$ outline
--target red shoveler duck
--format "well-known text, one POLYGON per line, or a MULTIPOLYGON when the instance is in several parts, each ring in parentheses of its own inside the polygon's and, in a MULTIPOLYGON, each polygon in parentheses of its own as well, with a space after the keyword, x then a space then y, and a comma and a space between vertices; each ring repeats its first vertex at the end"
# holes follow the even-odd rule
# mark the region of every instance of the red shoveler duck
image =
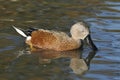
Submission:
POLYGON ((81 47, 83 43, 82 43, 84 39, 87 42, 93 50, 97 50, 97 48, 94 44, 92 40, 90 35, 90 31, 87 25, 85 24, 87 23, 82 22, 78 22, 76 23, 72 26, 70 30, 71 36, 71 37, 67 35, 67 34, 63 32, 59 32, 51 30, 38 29, 30 28, 29 29, 25 31, 26 30, 21 30, 17 28, 14 25, 13 27, 16 31, 24 37, 26 37, 26 41, 25 41, 29 46, 30 44, 31 51, 34 48, 50 49, 52 50, 61 51, 65 51, 70 50, 77 49, 81 47))

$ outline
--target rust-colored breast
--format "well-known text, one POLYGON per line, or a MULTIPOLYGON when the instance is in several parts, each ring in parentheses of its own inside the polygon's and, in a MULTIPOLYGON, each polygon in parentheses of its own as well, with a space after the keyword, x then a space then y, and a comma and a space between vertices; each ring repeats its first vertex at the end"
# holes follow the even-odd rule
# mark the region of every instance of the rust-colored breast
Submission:
POLYGON ((59 50, 62 51, 67 50, 71 50, 79 48, 80 44, 75 41, 72 39, 67 39, 63 41, 62 41, 59 47, 59 50))
POLYGON ((31 42, 34 47, 45 49, 50 49, 60 51, 70 50, 74 49, 79 48, 80 45, 79 42, 76 41, 68 36, 67 34, 60 32, 50 31, 41 29, 37 31, 33 31, 31 36, 32 38, 31 37, 31 42))
POLYGON ((40 48, 42 48, 47 49, 45 48, 51 49, 55 46, 56 38, 53 34, 54 33, 52 33, 48 31, 43 30, 39 30, 37 31, 33 31, 32 33, 32 37, 31 41, 33 45, 34 46, 40 48))

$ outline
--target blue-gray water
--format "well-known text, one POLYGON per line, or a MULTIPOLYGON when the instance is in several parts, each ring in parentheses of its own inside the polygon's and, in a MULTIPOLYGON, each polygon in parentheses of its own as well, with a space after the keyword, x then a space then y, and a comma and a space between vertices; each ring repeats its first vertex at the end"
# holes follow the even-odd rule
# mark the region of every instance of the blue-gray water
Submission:
POLYGON ((28 0, 24 1, 20 0, 0 0, 0 80, 120 80, 120 1, 118 0, 83 0, 85 1, 79 0, 28 0), (85 46, 83 51, 78 50, 78 51, 57 52, 53 51, 44 51, 42 50, 38 52, 31 52, 25 49, 29 48, 25 45, 24 41, 24 38, 19 35, 15 31, 11 26, 14 25, 21 28, 26 29, 28 28, 26 27, 34 27, 48 29, 63 31, 69 34, 69 30, 72 24, 76 22, 83 20, 89 24, 93 41, 98 46, 99 50, 96 54, 89 49, 89 47, 85 46), (83 69, 84 74, 79 74, 75 73, 73 67, 70 67, 78 64, 77 68, 81 68, 82 66, 85 68, 87 65, 83 64, 84 65, 78 65, 80 60, 82 62, 87 59, 88 64, 90 63, 89 70, 85 71, 85 73, 83 69), (29 54, 32 53, 34 54, 29 54))

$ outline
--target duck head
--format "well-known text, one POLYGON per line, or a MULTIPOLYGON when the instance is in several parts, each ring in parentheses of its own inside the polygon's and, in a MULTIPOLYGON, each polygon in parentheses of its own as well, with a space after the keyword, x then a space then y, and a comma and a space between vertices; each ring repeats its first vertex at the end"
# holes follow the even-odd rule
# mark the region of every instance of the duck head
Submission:
POLYGON ((72 36, 73 39, 78 40, 82 40, 83 42, 83 40, 89 44, 92 49, 96 51, 97 50, 98 50, 94 43, 93 42, 91 38, 90 31, 88 25, 84 22, 78 22, 72 26, 70 32, 72 36))

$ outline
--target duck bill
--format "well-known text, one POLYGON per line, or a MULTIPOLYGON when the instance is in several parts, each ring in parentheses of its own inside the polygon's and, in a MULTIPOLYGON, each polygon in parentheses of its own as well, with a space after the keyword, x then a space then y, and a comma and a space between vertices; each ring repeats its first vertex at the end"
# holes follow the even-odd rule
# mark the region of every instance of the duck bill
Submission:
POLYGON ((88 45, 90 45, 91 48, 95 51, 97 51, 98 50, 94 43, 93 42, 91 38, 90 34, 85 38, 85 42, 86 41, 88 45))

